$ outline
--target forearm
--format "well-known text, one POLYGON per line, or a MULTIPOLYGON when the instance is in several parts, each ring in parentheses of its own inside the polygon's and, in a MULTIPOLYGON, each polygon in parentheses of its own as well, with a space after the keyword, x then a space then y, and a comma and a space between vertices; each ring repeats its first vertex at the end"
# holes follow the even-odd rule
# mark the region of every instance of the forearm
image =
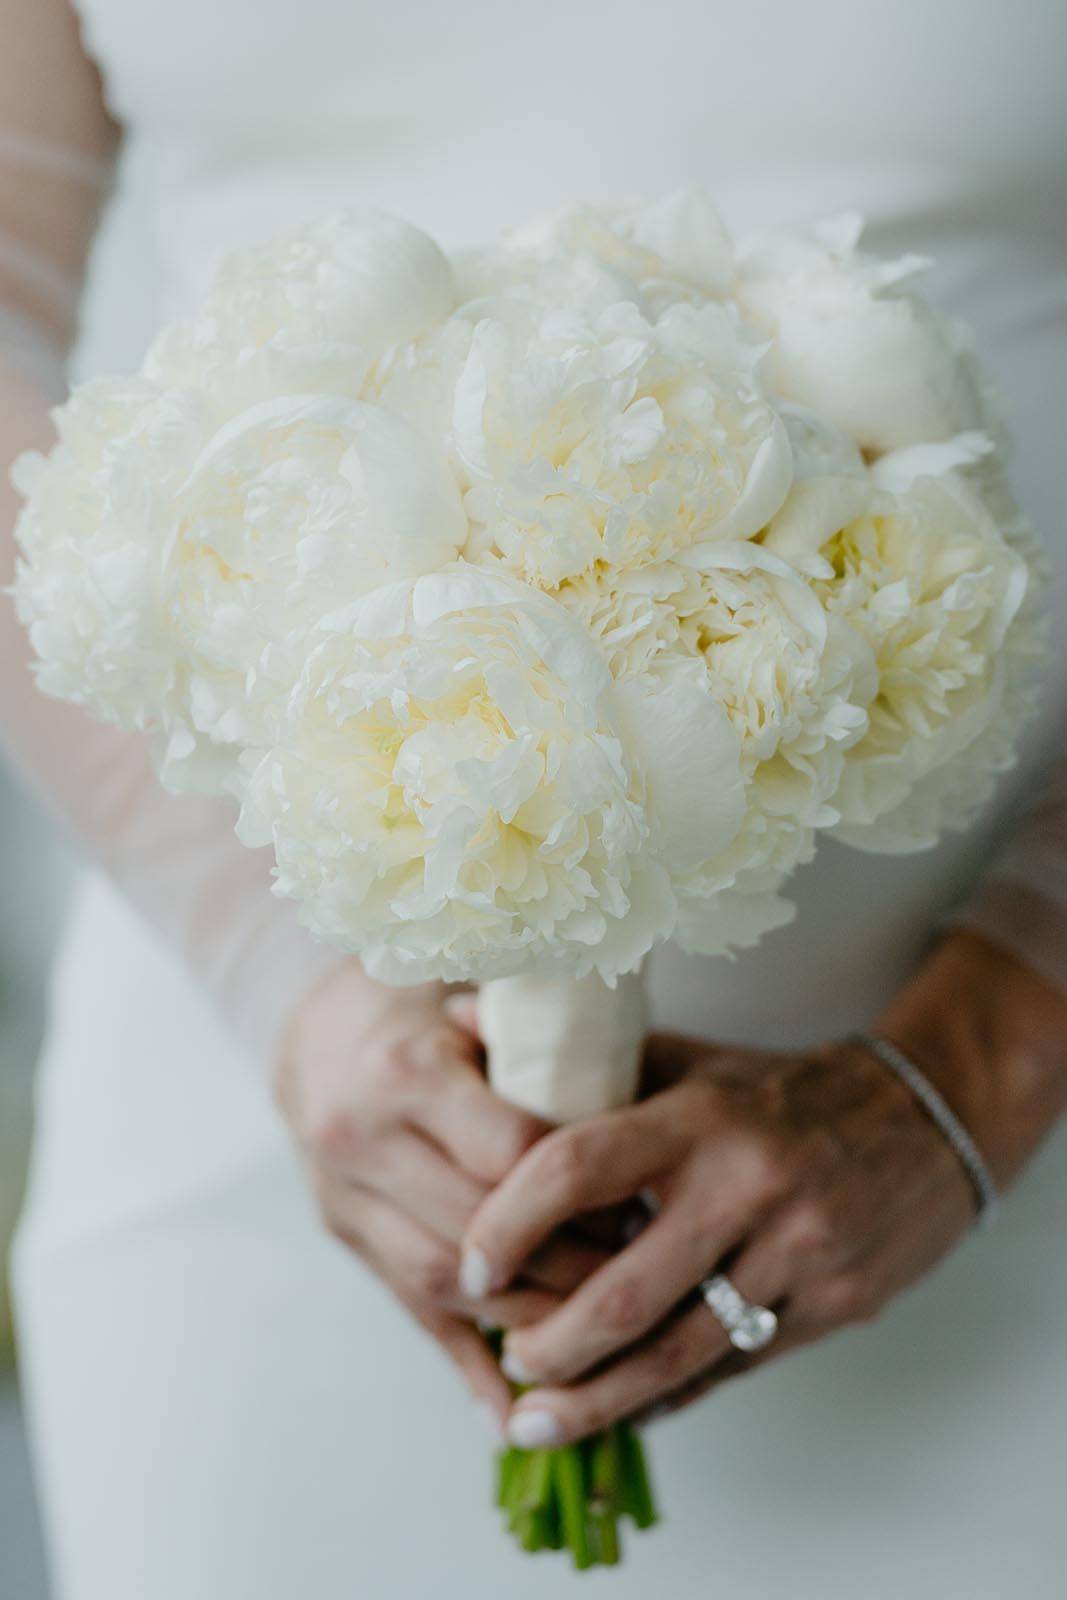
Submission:
POLYGON ((878 1020, 878 1030, 903 1048, 934 1082, 975 1138, 1000 1187, 1013 1180, 1067 1108, 1067 998, 1001 945, 970 930, 951 931, 878 1020))
MULTIPOLYGON (((260 1055, 272 1051, 278 1030, 299 996, 340 958, 312 941, 297 925, 292 907, 269 893, 269 863, 264 853, 245 850, 234 837, 232 809, 223 801, 196 796, 170 797, 157 785, 144 739, 93 723, 78 709, 39 694, 30 675, 30 645, 6 594, 0 602, 0 736, 20 769, 79 840, 215 998, 238 1035, 260 1055)), ((25 380, 0 379, 0 447, 8 461, 21 447, 50 444, 51 430, 44 396, 25 380)), ((5 485, 0 495, 0 559, 5 587, 13 576, 15 496, 5 485)))
MULTIPOLYGON (((1005 851, 998 856, 972 896, 953 914, 954 925, 968 928, 1003 947, 1067 998, 1067 753, 1053 769, 1036 807, 1028 816, 1005 851)), ((1067 727, 1059 741, 1067 752, 1067 727)))

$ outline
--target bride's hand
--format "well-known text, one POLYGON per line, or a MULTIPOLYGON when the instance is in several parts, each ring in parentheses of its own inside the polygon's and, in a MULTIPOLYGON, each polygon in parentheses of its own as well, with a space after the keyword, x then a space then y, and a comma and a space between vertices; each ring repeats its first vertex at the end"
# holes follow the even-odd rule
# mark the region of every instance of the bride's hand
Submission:
POLYGON ((511 1394, 473 1320, 510 1328, 542 1315, 604 1259, 604 1253, 577 1240, 555 1240, 526 1267, 523 1281, 502 1294, 475 1301, 462 1292, 458 1279, 460 1237, 484 1197, 545 1131, 542 1123, 493 1096, 484 1079, 475 1042, 444 1011, 444 986, 396 990, 370 980, 355 961, 340 964, 301 1002, 283 1040, 277 1078, 277 1099, 300 1147, 325 1226, 379 1275, 453 1359, 476 1396, 502 1419, 511 1394))
MULTIPOLYGON (((699 1039, 659 1034, 648 1041, 652 1096, 637 1106, 555 1132, 537 1144, 483 1204, 464 1241, 492 1264, 492 1283, 505 1286, 531 1251, 568 1218, 649 1189, 661 1208, 636 1241, 598 1270, 551 1314, 506 1339, 507 1365, 515 1379, 536 1385, 514 1408, 519 1443, 570 1441, 628 1415, 693 1397, 724 1378, 852 1323, 865 1321, 952 1248, 973 1222, 975 1199, 962 1165, 938 1129, 901 1082, 864 1048, 847 1043, 788 1053, 725 1047, 699 1039), (693 1288, 716 1268, 725 1270, 746 1299, 779 1311, 779 1335, 760 1356, 741 1357, 693 1288)), ((883 1019, 882 1029, 925 1066, 972 1131, 1000 1183, 1012 1176, 1061 1108, 1067 1087, 1061 1045, 1067 1017, 1063 1001, 1028 972, 980 940, 962 934, 951 937, 883 1019)))

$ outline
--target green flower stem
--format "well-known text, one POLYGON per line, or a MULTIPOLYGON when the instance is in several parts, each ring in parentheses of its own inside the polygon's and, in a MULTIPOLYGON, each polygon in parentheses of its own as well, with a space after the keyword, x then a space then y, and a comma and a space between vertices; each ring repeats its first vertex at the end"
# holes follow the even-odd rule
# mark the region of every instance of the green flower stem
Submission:
POLYGON ((593 1559, 588 1536, 585 1479, 581 1446, 570 1446, 553 1452, 553 1475, 559 1501, 561 1525, 566 1546, 570 1549, 575 1567, 581 1571, 591 1566, 593 1559))
POLYGON ((617 1565, 620 1557, 617 1523, 621 1508, 620 1499, 620 1481, 622 1474, 622 1463, 617 1429, 613 1427, 590 1441, 590 1487, 589 1510, 592 1518, 599 1562, 604 1565, 617 1565))
POLYGON ((549 1503, 552 1487, 551 1454, 547 1449, 529 1452, 527 1473, 524 1483, 524 1499, 530 1509, 540 1511, 549 1503))
POLYGON ((511 1504, 511 1488, 522 1459, 522 1452, 515 1448, 508 1448, 499 1453, 497 1459, 497 1487, 496 1504, 504 1510, 511 1504))
POLYGON ((643 1446, 638 1434, 631 1425, 623 1423, 618 1431, 622 1463, 622 1481, 625 1487, 625 1509, 639 1529, 647 1529, 654 1525, 658 1519, 651 1490, 643 1446))

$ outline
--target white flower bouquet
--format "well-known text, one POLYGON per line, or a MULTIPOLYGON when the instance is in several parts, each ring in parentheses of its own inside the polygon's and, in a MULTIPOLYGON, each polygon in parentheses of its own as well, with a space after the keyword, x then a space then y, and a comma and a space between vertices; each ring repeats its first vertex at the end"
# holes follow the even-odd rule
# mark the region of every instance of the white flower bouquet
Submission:
MULTIPOLYGON (((662 940, 710 956, 750 945, 791 916, 782 888, 823 831, 865 850, 917 851, 969 819, 1008 762, 1033 691, 1035 561, 1001 475, 1002 433, 964 334, 910 292, 918 259, 885 264, 860 253, 855 218, 732 242, 705 197, 688 191, 647 207, 567 210, 453 262, 416 228, 381 214, 336 214, 226 261, 203 308, 159 336, 137 377, 87 383, 55 414, 59 441, 50 458, 23 457, 18 602, 36 648, 40 687, 153 739, 163 783, 232 794, 245 843, 274 848, 276 893, 296 899, 305 925, 389 983, 477 982, 491 1080, 499 1092, 556 1122, 598 1112, 634 1097, 644 1027, 641 961, 662 940)), ((617 1559, 616 1516, 653 1517, 639 1443, 625 1428, 569 1451, 506 1455, 500 1499, 526 1547, 567 1544, 580 1565, 617 1559)))

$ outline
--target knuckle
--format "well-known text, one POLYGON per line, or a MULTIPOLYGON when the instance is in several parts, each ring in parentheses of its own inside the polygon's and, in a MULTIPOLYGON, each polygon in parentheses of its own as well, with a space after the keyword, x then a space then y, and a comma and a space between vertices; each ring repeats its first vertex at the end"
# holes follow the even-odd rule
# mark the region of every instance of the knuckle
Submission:
POLYGON ((500 1181, 514 1167, 533 1145, 536 1136, 524 1118, 507 1119, 494 1132, 490 1154, 493 1171, 491 1175, 495 1181, 500 1181))
POLYGON ((693 1350, 691 1336, 683 1326, 667 1330, 655 1346, 654 1356, 655 1378, 659 1388, 674 1388, 687 1375, 692 1363, 693 1350))
POLYGON ((731 1228, 735 1220, 733 1212, 718 1201, 713 1185, 715 1180, 711 1177, 705 1190, 694 1198, 696 1202, 679 1215, 676 1225, 679 1233, 679 1249, 689 1261, 704 1261, 710 1264, 721 1247, 722 1238, 731 1228))
POLYGON ((367 1064, 370 1085, 380 1094, 392 1096, 409 1088, 418 1080, 421 1070, 416 1051, 409 1040, 391 1042, 376 1049, 372 1054, 367 1064))
POLYGON ((822 1297, 823 1311, 833 1322, 841 1324, 862 1324, 873 1320, 880 1308, 878 1300, 870 1284, 863 1278, 857 1275, 847 1275, 838 1279, 825 1290, 822 1297))
POLYGON ((734 1106, 731 1094, 721 1082, 710 1076, 694 1076, 683 1081, 679 1088, 681 1104, 692 1112, 694 1120, 702 1125, 708 1122, 721 1123, 732 1119, 734 1106))
POLYGON ((333 1194, 325 1187, 316 1191, 316 1207, 321 1224, 327 1233, 336 1240, 355 1249, 357 1241, 354 1227, 335 1202, 333 1194))
POLYGON ((836 1225, 830 1210, 822 1201, 808 1199, 796 1208, 788 1223, 789 1241, 792 1248, 806 1256, 823 1257, 833 1250, 836 1239, 836 1225))
POLYGON ((407 1289, 416 1299, 424 1303, 438 1304, 450 1299, 456 1290, 457 1264, 450 1252, 444 1249, 428 1249, 409 1260, 405 1276, 407 1289))
POLYGON ((559 1408, 558 1415, 566 1437, 572 1439, 582 1439, 607 1428, 616 1420, 617 1412, 613 1410, 606 1398, 594 1394, 590 1394, 559 1408))
POLYGON ((744 1156, 747 1178, 754 1192, 764 1201, 773 1201, 783 1197, 792 1187, 792 1165, 788 1153, 777 1140, 769 1136, 753 1133, 748 1136, 744 1156))
POLYGON ((536 1118, 521 1111, 516 1111, 511 1118, 503 1142, 510 1155, 513 1164, 530 1151, 545 1134, 545 1127, 536 1118))
POLYGON ((327 1105, 314 1114, 310 1121, 307 1136, 307 1142, 313 1155, 322 1161, 348 1164, 359 1159, 364 1149, 364 1135, 358 1116, 350 1106, 327 1105))
POLYGON ((644 1325, 645 1311, 645 1296, 641 1284, 634 1278, 622 1278, 608 1286, 598 1299, 594 1314, 597 1322, 611 1332, 624 1335, 639 1329, 644 1325))
POLYGON ((586 1163, 587 1144, 583 1129, 564 1129, 548 1137, 540 1149, 541 1179, 566 1203, 580 1195, 586 1163))

